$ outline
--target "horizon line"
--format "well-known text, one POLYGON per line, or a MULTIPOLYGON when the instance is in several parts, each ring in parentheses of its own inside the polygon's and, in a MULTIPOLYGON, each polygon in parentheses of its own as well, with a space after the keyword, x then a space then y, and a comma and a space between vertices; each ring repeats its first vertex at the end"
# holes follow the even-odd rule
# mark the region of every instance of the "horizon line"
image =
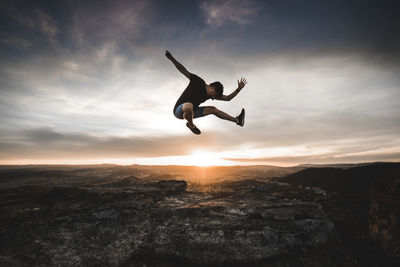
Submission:
POLYGON ((129 164, 105 163, 46 163, 42 163, 12 164, 4 164, 0 163, 0 167, 6 167, 19 166, 17 167, 26 166, 102 166, 106 165, 121 166, 136 166, 159 167, 196 167, 200 168, 221 167, 255 167, 259 166, 264 167, 279 167, 283 168, 315 166, 340 165, 367 165, 383 163, 400 163, 400 161, 373 161, 369 162, 363 162, 341 163, 302 163, 289 166, 285 166, 265 164, 255 164, 245 165, 241 164, 233 165, 211 165, 207 166, 191 165, 167 164, 139 164, 135 163, 129 164))

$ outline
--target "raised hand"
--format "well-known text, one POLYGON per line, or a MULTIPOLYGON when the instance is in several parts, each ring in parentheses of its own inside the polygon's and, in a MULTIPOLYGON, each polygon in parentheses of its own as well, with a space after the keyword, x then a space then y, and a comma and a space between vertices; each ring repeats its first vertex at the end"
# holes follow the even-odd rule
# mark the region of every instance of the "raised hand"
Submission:
POLYGON ((173 59, 173 57, 171 53, 167 50, 165 52, 166 57, 171 60, 173 59))
POLYGON ((239 82, 239 80, 237 80, 238 84, 238 90, 240 90, 247 84, 247 80, 246 79, 242 77, 239 82))

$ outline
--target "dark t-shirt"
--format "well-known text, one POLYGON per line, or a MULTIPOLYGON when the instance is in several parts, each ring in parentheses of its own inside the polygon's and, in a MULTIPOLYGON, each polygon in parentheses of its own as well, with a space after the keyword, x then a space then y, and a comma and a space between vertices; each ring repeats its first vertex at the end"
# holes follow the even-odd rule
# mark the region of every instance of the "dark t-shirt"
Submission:
POLYGON ((206 94, 206 84, 204 80, 196 75, 191 73, 190 78, 190 82, 189 84, 177 101, 174 107, 174 113, 176 109, 180 104, 188 102, 192 103, 194 108, 197 108, 200 104, 211 98, 206 94))

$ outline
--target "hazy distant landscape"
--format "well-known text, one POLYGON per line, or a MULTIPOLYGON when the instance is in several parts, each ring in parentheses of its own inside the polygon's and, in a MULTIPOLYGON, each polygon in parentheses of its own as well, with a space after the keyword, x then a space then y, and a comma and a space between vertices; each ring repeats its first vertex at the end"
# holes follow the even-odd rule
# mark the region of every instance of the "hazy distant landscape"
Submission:
POLYGON ((306 167, 288 167, 290 168, 271 166, 235 166, 231 167, 223 166, 208 167, 186 166, 156 166, 134 165, 124 166, 107 164, 101 165, 41 165, 11 166, 0 166, 0 173, 2 177, 0 183, 2 188, 9 187, 18 186, 31 183, 35 184, 74 185, 78 186, 90 184, 94 185, 117 180, 129 177, 133 177, 149 181, 166 180, 172 179, 181 180, 185 180, 191 184, 207 184, 225 180, 256 179, 263 179, 277 177, 281 177, 305 168, 306 167))
POLYGON ((400 245, 399 236, 399 199, 400 163, 368 163, 323 166, 319 165, 303 165, 294 167, 250 166, 214 167, 118 165, 52 165, 0 166, 0 224, 1 228, 0 255, 0 265, 100 265, 127 266, 249 266, 380 266, 396 266, 399 262, 400 245))

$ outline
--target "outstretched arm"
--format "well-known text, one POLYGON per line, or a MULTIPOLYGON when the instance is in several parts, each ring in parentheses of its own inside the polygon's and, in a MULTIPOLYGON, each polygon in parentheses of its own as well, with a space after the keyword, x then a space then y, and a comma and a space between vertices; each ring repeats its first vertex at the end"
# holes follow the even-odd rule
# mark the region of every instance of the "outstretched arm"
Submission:
POLYGON ((229 101, 235 97, 244 87, 247 83, 247 81, 246 79, 242 77, 239 82, 239 80, 237 81, 238 85, 237 89, 233 91, 230 95, 223 95, 219 97, 215 98, 218 100, 229 101))
POLYGON ((188 78, 190 79, 190 72, 181 64, 174 58, 168 50, 166 50, 165 53, 166 57, 173 62, 177 69, 188 78))

